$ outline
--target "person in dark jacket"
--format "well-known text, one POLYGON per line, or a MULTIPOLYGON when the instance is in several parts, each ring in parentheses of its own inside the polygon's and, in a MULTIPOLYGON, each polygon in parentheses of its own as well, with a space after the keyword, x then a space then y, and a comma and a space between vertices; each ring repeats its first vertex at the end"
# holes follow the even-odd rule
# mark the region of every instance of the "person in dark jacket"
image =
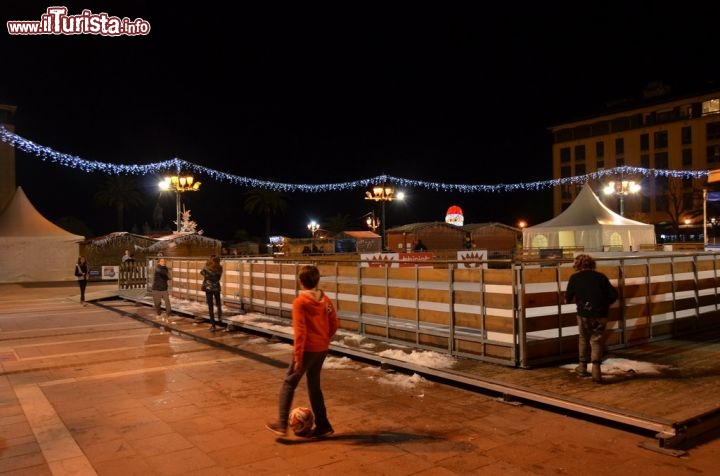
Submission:
POLYGON ((220 281, 222 276, 223 270, 219 257, 213 255, 206 263, 204 268, 200 272, 204 279, 201 287, 205 291, 211 324, 210 328, 211 332, 216 330, 216 322, 214 312, 213 301, 217 308, 217 323, 222 322, 221 284, 220 281))
POLYGON ((74 273, 78 282, 79 287, 80 291, 80 301, 83 306, 86 306, 85 299, 85 292, 88 280, 88 275, 89 271, 85 256, 79 256, 76 265, 74 273))
POLYGON ((423 241, 419 239, 417 239, 414 244, 413 251, 427 251, 427 248, 423 241))
POLYGON ((171 279, 170 270, 166 267, 166 262, 164 258, 158 258, 154 272, 152 286, 152 293, 153 301, 157 317, 161 321, 168 322, 171 314, 171 305, 169 297, 169 288, 168 283, 171 279), (164 301, 166 313, 164 318, 162 315, 162 311, 161 302, 164 301))
POLYGON ((576 302, 579 337, 579 364, 575 370, 580 376, 588 376, 587 365, 589 360, 592 364, 592 380, 599 383, 602 381, 601 368, 607 319, 610 305, 618 299, 618 292, 612 285, 606 275, 596 270, 596 262, 592 257, 586 254, 580 254, 575 257, 573 268, 577 271, 570 276, 566 290, 565 297, 567 303, 576 302))

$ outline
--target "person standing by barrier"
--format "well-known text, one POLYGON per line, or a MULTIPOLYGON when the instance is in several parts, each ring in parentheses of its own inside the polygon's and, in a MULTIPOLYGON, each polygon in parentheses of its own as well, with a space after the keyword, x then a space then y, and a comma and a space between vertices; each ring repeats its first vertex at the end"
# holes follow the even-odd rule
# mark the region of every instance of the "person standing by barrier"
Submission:
POLYGON ((315 426, 307 435, 299 435, 314 438, 320 438, 332 435, 334 431, 329 421, 321 387, 321 370, 329 349, 329 343, 339 327, 338 317, 332 301, 317 287, 320 279, 320 272, 316 266, 306 265, 300 268, 298 278, 302 289, 292 304, 292 319, 294 335, 293 350, 293 357, 281 386, 278 405, 278 420, 266 423, 266 428, 272 432, 282 436, 286 435, 291 407, 295 391, 303 375, 307 373, 307 389, 311 407, 314 415, 315 426))
POLYGON ((421 239, 417 239, 414 244, 413 251, 427 251, 428 248, 427 247, 423 242, 421 239))
POLYGON ((216 330, 216 322, 214 314, 214 301, 217 308, 217 323, 222 323, 221 285, 220 281, 222 276, 223 270, 219 257, 213 255, 206 263, 204 268, 200 272, 204 279, 201 287, 205 291, 211 324, 210 328, 211 332, 216 330))
POLYGON ((171 315, 171 305, 169 297, 169 289, 168 282, 171 281, 171 277, 170 270, 166 267, 166 262, 164 258, 158 258, 154 271, 152 285, 152 293, 153 301, 157 317, 161 322, 168 322, 171 315), (162 309, 161 304, 164 300, 166 314, 164 318, 162 316, 162 309))
POLYGON ((79 256, 76 265, 74 273, 78 282, 79 287, 80 291, 80 301, 83 306, 87 305, 86 304, 85 299, 85 292, 88 280, 89 274, 89 269, 86 260, 85 256, 79 256))
POLYGON ((592 363, 592 381, 602 383, 601 366, 604 348, 604 342, 609 306, 617 300, 618 292, 612 285, 606 275, 596 270, 596 262, 592 257, 586 254, 580 254, 575 257, 574 265, 575 273, 570 276, 565 295, 566 303, 576 302, 579 339, 579 364, 575 370, 580 376, 588 376, 587 367, 588 360, 592 363))
POLYGON ((133 257, 128 249, 126 249, 121 259, 121 263, 131 262, 134 261, 133 257))

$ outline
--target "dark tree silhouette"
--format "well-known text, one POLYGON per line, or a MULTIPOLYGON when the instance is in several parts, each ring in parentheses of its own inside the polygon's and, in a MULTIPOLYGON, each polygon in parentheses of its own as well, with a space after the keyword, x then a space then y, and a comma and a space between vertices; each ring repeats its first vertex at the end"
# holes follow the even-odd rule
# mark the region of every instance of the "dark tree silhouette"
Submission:
POLYGON ((264 243, 267 243, 272 230, 271 223, 272 216, 284 213, 287 209, 287 201, 285 197, 281 192, 267 189, 256 188, 246 191, 243 206, 245 211, 251 214, 258 216, 263 217, 265 222, 265 230, 264 243))
POLYGON ((335 234, 350 230, 354 225, 352 218, 347 214, 339 214, 329 218, 327 222, 323 228, 335 234))
POLYGON ((116 176, 111 176, 101 183, 99 188, 94 197, 95 202, 100 206, 108 206, 113 207, 116 214, 116 219, 117 231, 121 231, 125 230, 125 214, 128 208, 144 205, 144 198, 142 194, 138 189, 136 178, 123 175, 116 176))

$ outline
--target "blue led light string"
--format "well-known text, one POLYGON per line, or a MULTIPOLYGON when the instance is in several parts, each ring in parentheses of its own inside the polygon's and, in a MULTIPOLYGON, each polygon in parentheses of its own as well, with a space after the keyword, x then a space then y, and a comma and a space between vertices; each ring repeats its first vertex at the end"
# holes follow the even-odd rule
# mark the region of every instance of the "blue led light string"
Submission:
POLYGON ((230 174, 212 169, 176 158, 144 165, 137 164, 127 165, 85 160, 79 157, 58 152, 50 148, 35 143, 7 130, 4 126, 0 125, 0 140, 17 149, 46 161, 88 172, 99 172, 111 175, 127 174, 132 175, 159 174, 170 171, 177 173, 185 172, 208 177, 219 182, 227 182, 245 187, 267 189, 284 192, 300 192, 313 193, 350 190, 371 187, 379 183, 409 188, 422 188, 435 191, 472 193, 485 192, 489 193, 523 191, 536 191, 568 184, 581 185, 589 181, 617 175, 639 175, 647 177, 662 177, 702 179, 709 175, 709 170, 669 170, 624 166, 599 170, 588 174, 551 180, 492 185, 474 184, 454 184, 416 180, 384 175, 352 181, 321 184, 296 184, 268 181, 230 174))

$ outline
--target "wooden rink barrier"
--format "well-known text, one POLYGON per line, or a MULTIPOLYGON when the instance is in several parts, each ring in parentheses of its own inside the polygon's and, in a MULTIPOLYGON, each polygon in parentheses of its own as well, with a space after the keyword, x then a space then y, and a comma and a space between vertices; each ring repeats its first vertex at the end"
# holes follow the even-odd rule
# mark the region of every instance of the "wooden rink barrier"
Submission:
MULTIPOLYGON (((296 275, 302 264, 316 264, 321 272, 320 286, 335 303, 343 329, 388 342, 514 367, 528 368, 577 360, 577 330, 575 304, 564 304, 564 291, 572 271, 572 259, 550 260, 484 261, 471 268, 464 262, 448 260, 426 261, 409 267, 369 266, 359 260, 333 260, 331 256, 292 259, 256 258, 223 258, 222 295, 227 316, 241 309, 290 319, 292 302, 299 290, 296 275)), ((594 253, 599 270, 607 275, 620 292, 619 300, 611 307, 607 332, 607 347, 611 350, 703 331, 716 326, 720 320, 718 309, 718 254, 704 252, 594 253)), ((165 257, 172 276, 173 298, 205 302, 200 271, 206 262, 203 258, 165 257)), ((149 290, 153 270, 148 266, 144 284, 149 290)))

